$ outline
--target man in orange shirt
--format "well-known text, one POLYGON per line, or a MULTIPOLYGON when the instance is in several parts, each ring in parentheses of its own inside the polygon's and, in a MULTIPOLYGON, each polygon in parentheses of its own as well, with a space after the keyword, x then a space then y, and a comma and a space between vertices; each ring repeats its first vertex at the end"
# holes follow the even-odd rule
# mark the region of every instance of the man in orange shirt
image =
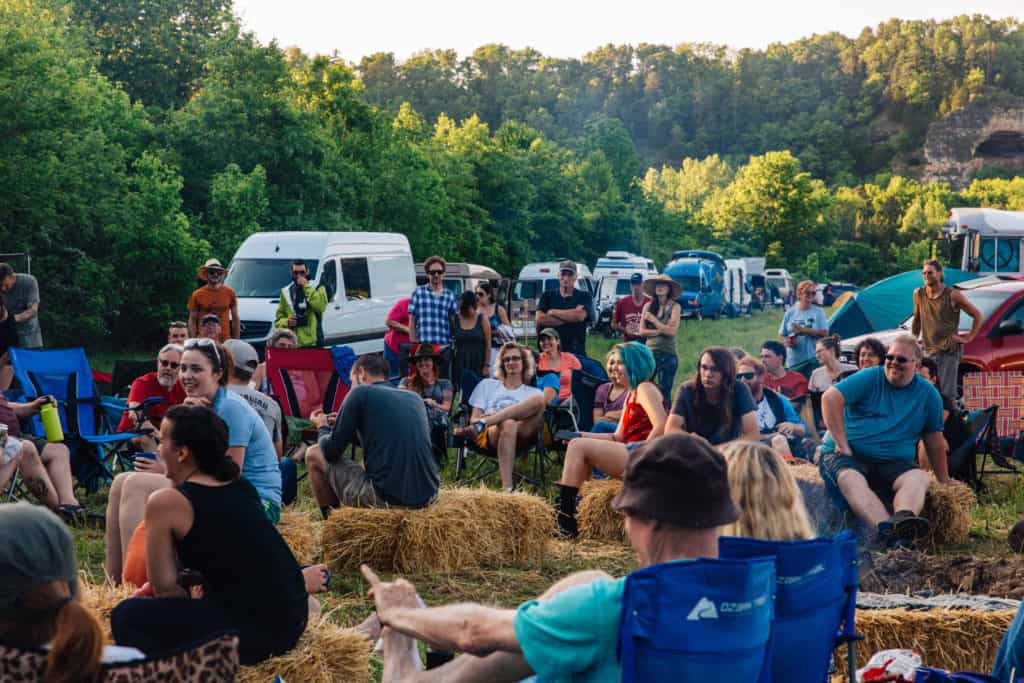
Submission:
POLYGON ((188 305, 189 312, 188 329, 190 337, 197 337, 199 321, 207 314, 216 314, 220 321, 221 340, 240 337, 240 324, 237 298, 233 289, 221 283, 226 271, 218 259, 209 259, 199 270, 199 279, 204 280, 208 283, 194 291, 190 298, 188 305))

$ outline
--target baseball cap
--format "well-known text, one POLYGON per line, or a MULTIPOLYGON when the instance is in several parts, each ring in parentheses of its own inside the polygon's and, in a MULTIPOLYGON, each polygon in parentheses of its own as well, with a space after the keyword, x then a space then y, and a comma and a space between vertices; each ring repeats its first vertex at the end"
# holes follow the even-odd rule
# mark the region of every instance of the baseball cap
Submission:
POLYGON ((559 272, 570 271, 574 274, 578 273, 576 263, 570 260, 564 260, 559 263, 559 272))
POLYGON ((538 339, 541 337, 548 336, 560 341, 560 335, 558 331, 553 328, 549 327, 541 330, 541 331, 538 335, 538 339))
POLYGON ((630 284, 641 284, 643 281, 643 275, 638 272, 632 274, 630 278, 630 284))
POLYGON ((259 362, 257 353, 253 346, 247 342, 236 339, 229 339, 223 343, 223 347, 231 353, 235 367, 247 367, 250 369, 255 369, 259 362))
POLYGON ((218 315, 211 313, 204 315, 201 319, 200 324, 205 324, 209 322, 215 322, 220 323, 220 319, 218 315))
POLYGON ((646 442, 633 453, 624 472, 622 488, 612 502, 613 509, 636 513, 683 528, 702 529, 718 527, 735 521, 739 516, 739 510, 731 498, 727 474, 727 465, 723 456, 704 439, 688 434, 669 434, 646 442))
POLYGON ((72 596, 78 594, 77 569, 71 534, 62 521, 48 509, 25 502, 0 505, 0 612, 13 608, 19 598, 34 587, 53 581, 64 581, 69 584, 72 596))

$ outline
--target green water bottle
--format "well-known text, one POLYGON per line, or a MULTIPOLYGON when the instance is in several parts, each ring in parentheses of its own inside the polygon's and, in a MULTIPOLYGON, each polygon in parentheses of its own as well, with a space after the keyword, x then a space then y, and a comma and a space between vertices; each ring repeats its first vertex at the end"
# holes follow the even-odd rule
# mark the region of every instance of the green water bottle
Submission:
POLYGON ((64 436, 58 411, 53 403, 48 402, 40 408, 40 418, 43 424, 46 440, 49 442, 63 442, 64 436))

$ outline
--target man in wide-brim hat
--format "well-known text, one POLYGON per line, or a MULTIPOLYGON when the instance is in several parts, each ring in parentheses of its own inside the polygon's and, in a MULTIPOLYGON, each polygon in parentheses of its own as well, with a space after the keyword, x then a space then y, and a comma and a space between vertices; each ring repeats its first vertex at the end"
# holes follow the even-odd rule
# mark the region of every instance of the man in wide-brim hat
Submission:
POLYGON ((669 276, 665 274, 660 274, 654 277, 646 279, 643 283, 643 292, 652 298, 656 298, 656 288, 658 284, 667 284, 670 288, 668 299, 675 300, 682 294, 682 285, 674 280, 669 276))
POLYGON ((189 314, 188 329, 190 337, 197 337, 199 332, 199 322, 207 315, 216 315, 220 321, 220 341, 240 337, 240 324, 237 297, 232 288, 222 284, 226 270, 218 259, 210 258, 198 269, 198 277, 207 283, 193 292, 188 303, 189 314))

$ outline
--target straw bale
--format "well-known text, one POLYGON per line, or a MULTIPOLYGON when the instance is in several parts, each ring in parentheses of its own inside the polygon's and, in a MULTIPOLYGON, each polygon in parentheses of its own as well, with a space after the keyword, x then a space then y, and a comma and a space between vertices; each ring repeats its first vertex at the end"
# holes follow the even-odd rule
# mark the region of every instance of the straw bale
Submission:
POLYGON ((554 510, 545 500, 529 494, 496 492, 482 487, 478 489, 453 488, 441 490, 436 502, 422 510, 387 509, 383 510, 344 508, 332 512, 323 529, 325 558, 335 571, 352 571, 363 562, 383 571, 422 572, 447 572, 490 565, 532 563, 542 558, 555 528, 554 510))
MULTIPOLYGON (((924 665, 955 671, 991 671, 999 644, 1015 615, 1013 610, 987 612, 968 610, 937 609, 921 611, 911 611, 903 609, 881 609, 877 610, 856 610, 856 629, 866 637, 856 645, 858 667, 864 666, 872 654, 885 649, 910 648, 921 654, 924 665)), ((846 647, 836 649, 838 671, 845 671, 846 647)))
POLYGON ((577 519, 580 539, 603 540, 625 542, 625 536, 623 515, 611 507, 611 502, 621 488, 621 480, 610 478, 586 481, 580 490, 582 499, 578 507, 577 519))
POLYGON ((79 578, 80 598, 83 605, 97 617, 102 627, 106 641, 111 644, 114 642, 111 634, 110 621, 110 613, 121 602, 130 597, 135 590, 133 586, 125 585, 115 586, 108 582, 98 583, 93 583, 86 574, 80 573, 79 578))
POLYGON ((932 547, 964 544, 968 539, 971 523, 973 506, 976 502, 976 497, 972 489, 964 483, 952 480, 947 484, 942 484, 933 478, 926 496, 922 516, 929 520, 932 525, 930 535, 923 540, 932 547))
POLYGON ((310 565, 315 563, 320 553, 320 537, 318 525, 308 513, 296 510, 284 510, 281 514, 277 529, 290 548, 297 561, 301 565, 310 565))
POLYGON ((344 628, 330 621, 327 614, 311 622, 295 647, 284 655, 266 660, 254 666, 240 667, 238 679, 239 683, 266 683, 278 676, 287 681, 300 681, 304 683, 368 682, 373 680, 370 667, 372 644, 363 634, 351 628, 344 628))

